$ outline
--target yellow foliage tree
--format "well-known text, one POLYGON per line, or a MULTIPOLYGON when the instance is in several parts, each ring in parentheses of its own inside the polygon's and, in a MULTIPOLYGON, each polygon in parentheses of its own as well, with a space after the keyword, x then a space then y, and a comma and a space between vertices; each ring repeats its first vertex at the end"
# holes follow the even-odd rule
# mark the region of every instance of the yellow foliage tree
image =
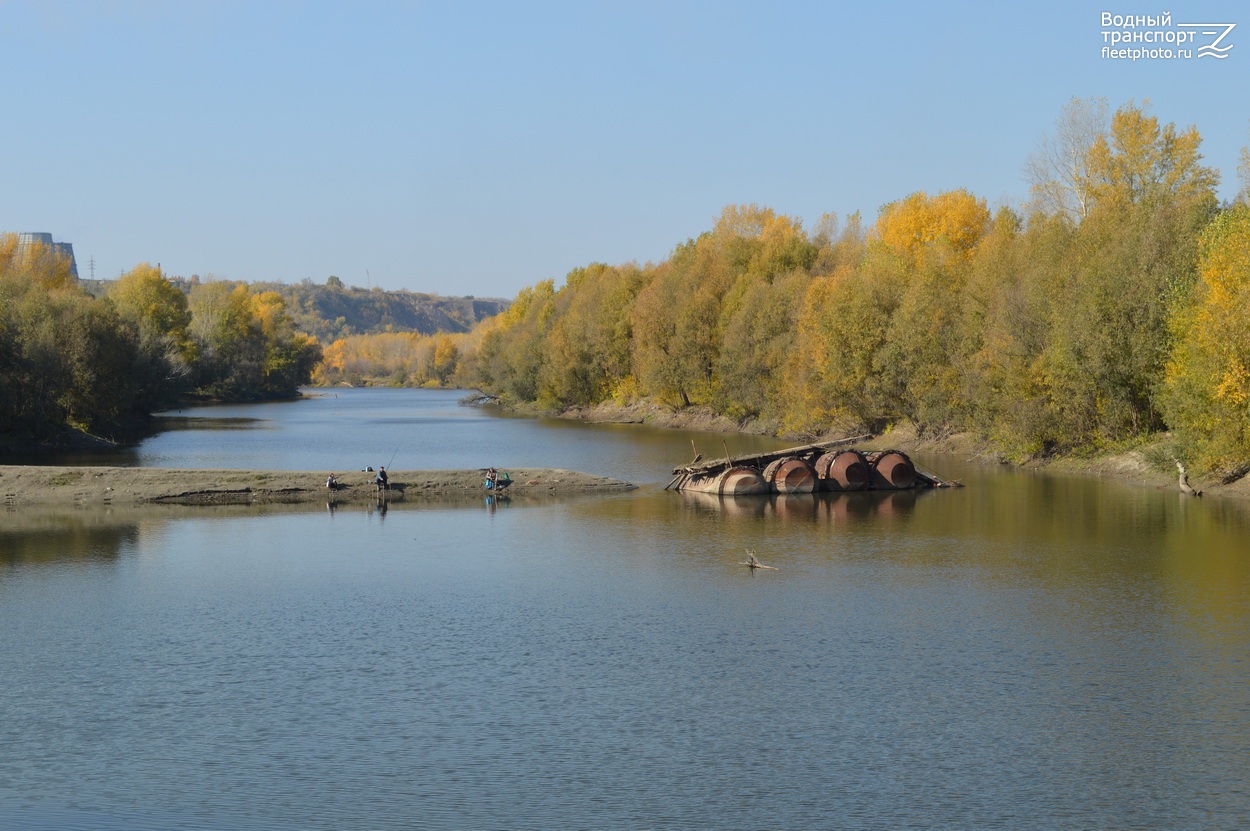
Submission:
POLYGON ((112 287, 109 294, 121 317, 132 322, 138 327, 141 338, 145 343, 165 338, 187 360, 193 357, 188 331, 191 315, 186 297, 180 289, 164 277, 160 269, 147 263, 141 263, 120 278, 112 287))
POLYGON ((455 341, 451 336, 443 335, 437 339, 437 344, 434 350, 432 360, 432 371, 434 379, 441 383, 445 383, 455 371, 460 353, 455 341))
POLYGON ((918 258, 922 249, 942 240, 967 258, 988 229, 990 217, 985 201, 962 189, 955 189, 931 197, 920 190, 902 200, 886 205, 882 210, 873 232, 877 239, 896 250, 918 258))
POLYGON ((842 268, 832 276, 810 282, 798 318, 796 347, 786 368, 784 389, 790 406, 783 420, 790 429, 822 429, 832 422, 848 427, 866 426, 876 430, 900 415, 901 390, 892 386, 892 379, 881 371, 891 321, 906 287, 904 257, 889 248, 877 247, 858 268, 842 268))
POLYGON ((47 292, 74 288, 75 282, 70 269, 71 262, 68 257, 38 242, 21 246, 17 233, 0 234, 0 297, 13 297, 31 289, 47 292))
POLYGON ((1167 368, 1165 402, 1171 428, 1181 435, 1194 462, 1202 468, 1232 474, 1245 471, 1250 465, 1250 206, 1242 204, 1220 214, 1202 235, 1200 277, 1193 304, 1176 318, 1177 344, 1167 368))
POLYGON ((1086 163, 1087 189, 1095 203, 1107 207, 1122 208, 1153 199, 1166 199, 1182 204, 1211 198, 1219 177, 1215 171, 1201 164, 1203 156, 1199 151, 1201 137, 1194 126, 1178 131, 1174 124, 1160 125, 1158 119, 1131 102, 1113 115, 1109 134, 1099 136, 1089 149, 1086 163))

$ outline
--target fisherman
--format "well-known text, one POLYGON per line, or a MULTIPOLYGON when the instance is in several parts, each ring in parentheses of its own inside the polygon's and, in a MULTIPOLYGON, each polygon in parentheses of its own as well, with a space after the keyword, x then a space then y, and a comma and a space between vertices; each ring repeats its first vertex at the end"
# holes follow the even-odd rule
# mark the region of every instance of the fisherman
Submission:
POLYGON ((380 467, 375 478, 375 483, 377 490, 381 491, 385 490, 389 490, 388 477, 384 466, 380 466, 380 467))
POLYGON ((485 488, 488 490, 495 490, 498 478, 498 474, 495 468, 492 467, 487 470, 485 481, 485 488))
POLYGON ((335 473, 330 473, 326 481, 326 488, 332 490, 336 490, 338 487, 338 482, 335 473))

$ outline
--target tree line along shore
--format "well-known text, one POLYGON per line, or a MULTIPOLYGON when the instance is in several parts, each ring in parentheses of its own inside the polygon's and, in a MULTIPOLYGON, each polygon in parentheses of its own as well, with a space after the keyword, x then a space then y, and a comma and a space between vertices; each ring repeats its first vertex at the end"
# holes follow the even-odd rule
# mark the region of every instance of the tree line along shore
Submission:
MULTIPOLYGON (((1012 461, 1114 454, 1142 446, 1160 471, 1181 460, 1195 476, 1232 482, 1250 470, 1250 217, 1245 187, 1233 204, 1219 204, 1219 172, 1204 164, 1198 130, 1164 123, 1131 101, 1112 113, 1104 101, 1073 99, 1028 164, 1034 197, 1026 206, 990 209, 985 200, 963 189, 908 195, 884 206, 875 220, 827 215, 813 228, 759 205, 728 206, 710 230, 681 244, 662 263, 591 264, 521 291, 506 308, 459 332, 344 331, 323 343, 298 325, 280 292, 212 281, 182 291, 157 270, 141 265, 97 301, 60 278, 51 255, 41 268, 0 250, 0 383, 23 392, 2 404, 5 429, 32 434, 59 423, 105 435, 174 394, 233 400, 294 394, 300 383, 473 387, 505 406, 560 413, 612 408, 706 413, 740 427, 786 435, 848 434, 908 424, 920 437, 971 436, 987 453, 1012 461)), ((1250 185, 1250 151, 1243 150, 1239 174, 1250 185)))

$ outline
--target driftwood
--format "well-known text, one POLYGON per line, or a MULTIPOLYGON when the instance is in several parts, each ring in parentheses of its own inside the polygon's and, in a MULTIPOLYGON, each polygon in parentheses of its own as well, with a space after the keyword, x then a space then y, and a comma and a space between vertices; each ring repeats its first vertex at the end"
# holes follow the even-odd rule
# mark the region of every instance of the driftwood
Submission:
POLYGON ((758 559, 754 550, 748 548, 747 553, 748 560, 740 564, 745 565, 754 570, 755 569, 778 570, 776 567, 768 566, 761 563, 758 559))
POLYGON ((761 469, 774 460, 790 456, 800 456, 806 453, 857 443, 871 439, 871 434, 812 444, 775 451, 732 458, 726 446, 726 458, 696 464, 700 457, 696 455, 695 461, 688 465, 672 469, 673 474, 704 474, 734 464, 747 465, 761 469))
POLYGON ((1203 492, 1195 489, 1189 484, 1186 469, 1182 463, 1178 460, 1174 460, 1178 471, 1178 484, 1181 492, 1192 496, 1201 497, 1203 492))

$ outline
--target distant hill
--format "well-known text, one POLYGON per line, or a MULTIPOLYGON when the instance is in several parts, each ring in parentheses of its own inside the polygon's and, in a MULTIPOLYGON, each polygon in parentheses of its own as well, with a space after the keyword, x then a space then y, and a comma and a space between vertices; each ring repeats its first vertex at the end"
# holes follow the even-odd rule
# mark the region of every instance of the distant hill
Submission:
MULTIPOLYGON (((315 284, 308 280, 295 284, 259 282, 249 284, 253 291, 274 291, 283 296, 289 314, 298 328, 325 343, 350 335, 411 331, 427 334, 468 331, 477 323, 506 309, 511 301, 497 298, 449 297, 410 291, 388 291, 345 286, 336 278, 331 277, 326 284, 315 284)), ((106 294, 112 281, 81 280, 79 284, 96 296, 106 294)), ((198 278, 170 278, 188 294, 198 278)))
POLYGON ((446 297, 426 293, 347 287, 333 280, 321 286, 308 281, 295 284, 252 283, 253 291, 276 291, 284 297, 288 312, 298 327, 326 343, 347 335, 410 331, 428 334, 439 332, 467 332, 477 323, 506 309, 511 301, 496 298, 446 297))

